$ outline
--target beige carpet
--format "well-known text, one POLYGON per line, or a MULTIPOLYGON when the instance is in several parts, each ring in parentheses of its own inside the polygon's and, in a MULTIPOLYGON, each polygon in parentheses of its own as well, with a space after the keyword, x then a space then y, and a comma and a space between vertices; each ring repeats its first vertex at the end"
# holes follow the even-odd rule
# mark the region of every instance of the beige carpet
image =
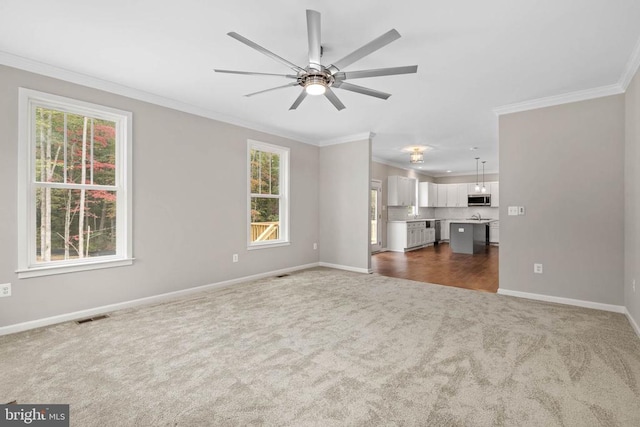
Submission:
POLYGON ((383 277, 320 269, 315 269, 204 293, 179 301, 112 313, 108 319, 82 325, 68 323, 0 338, 0 403, 70 403, 72 426, 230 426, 234 425, 351 426, 389 425, 468 426, 640 426, 640 341, 622 315, 383 277))

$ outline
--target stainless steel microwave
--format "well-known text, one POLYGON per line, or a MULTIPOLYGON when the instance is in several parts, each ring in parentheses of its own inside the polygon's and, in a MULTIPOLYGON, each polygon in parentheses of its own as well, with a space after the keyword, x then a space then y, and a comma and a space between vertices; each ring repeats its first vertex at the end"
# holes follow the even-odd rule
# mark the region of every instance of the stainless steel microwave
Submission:
POLYGON ((472 194, 468 195, 468 206, 491 206, 491 195, 489 194, 472 194))

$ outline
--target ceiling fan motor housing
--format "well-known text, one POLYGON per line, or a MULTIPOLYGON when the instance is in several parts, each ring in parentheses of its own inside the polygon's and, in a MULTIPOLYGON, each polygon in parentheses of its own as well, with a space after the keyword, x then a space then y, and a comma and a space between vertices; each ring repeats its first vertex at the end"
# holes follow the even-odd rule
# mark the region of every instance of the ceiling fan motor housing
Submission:
POLYGON ((330 87, 334 83, 335 79, 331 75, 326 72, 319 72, 312 70, 311 72, 303 73, 298 77, 298 81, 301 86, 305 87, 309 85, 322 85, 326 87, 330 87))

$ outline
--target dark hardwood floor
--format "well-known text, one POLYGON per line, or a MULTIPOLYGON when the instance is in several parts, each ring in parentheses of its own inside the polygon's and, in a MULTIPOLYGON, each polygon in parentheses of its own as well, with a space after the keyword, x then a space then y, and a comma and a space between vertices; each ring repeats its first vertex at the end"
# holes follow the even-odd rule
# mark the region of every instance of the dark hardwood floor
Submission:
POLYGON ((440 243, 440 244, 417 250, 404 253, 392 252, 384 252, 372 255, 372 268, 374 272, 385 276, 408 279, 412 280, 497 293, 498 287, 498 258, 499 248, 495 246, 486 246, 486 252, 472 255, 452 253, 448 243, 440 243))

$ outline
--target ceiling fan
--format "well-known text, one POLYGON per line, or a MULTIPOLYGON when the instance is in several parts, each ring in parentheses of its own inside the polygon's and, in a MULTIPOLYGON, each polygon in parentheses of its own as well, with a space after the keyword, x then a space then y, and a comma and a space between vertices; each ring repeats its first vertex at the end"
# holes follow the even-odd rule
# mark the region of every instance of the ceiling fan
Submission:
POLYGON ((215 69, 216 72, 246 75, 256 75, 279 76, 294 80, 288 84, 244 95, 248 97, 288 87, 301 86, 303 90, 289 109, 294 111, 308 95, 323 95, 339 110, 346 108, 331 89, 337 88, 387 100, 390 94, 349 83, 345 80, 382 76, 413 73, 417 73, 417 65, 345 72, 343 69, 401 37, 397 31, 393 29, 352 52, 341 59, 326 67, 321 64, 322 49, 321 42, 321 14, 314 10, 306 10, 309 50, 308 54, 309 60, 308 66, 304 68, 296 65, 248 39, 234 32, 229 32, 228 35, 267 56, 291 68, 297 74, 279 74, 215 69))

